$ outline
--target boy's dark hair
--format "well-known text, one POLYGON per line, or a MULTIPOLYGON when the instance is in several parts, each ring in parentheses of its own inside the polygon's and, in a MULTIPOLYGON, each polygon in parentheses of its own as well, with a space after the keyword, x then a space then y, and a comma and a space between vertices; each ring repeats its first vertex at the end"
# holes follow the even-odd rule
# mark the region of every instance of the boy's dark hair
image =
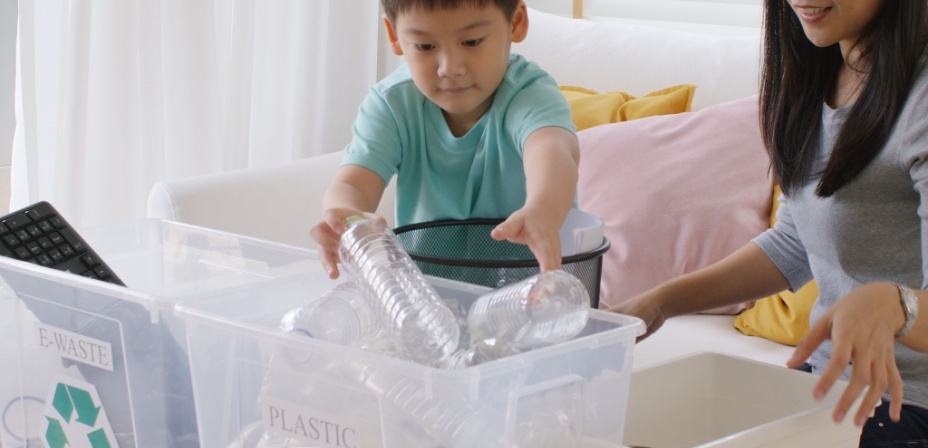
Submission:
POLYGON ((391 23, 395 23, 397 15, 417 8, 421 8, 427 11, 459 8, 465 6, 478 7, 480 8, 494 5, 501 9, 508 21, 511 20, 514 14, 515 9, 521 0, 381 0, 382 6, 387 17, 391 23))
POLYGON ((827 198, 857 177, 881 151, 907 99, 928 41, 928 2, 921 0, 888 0, 858 39, 857 45, 863 58, 869 61, 868 76, 858 98, 851 108, 823 173, 811 172, 819 139, 823 103, 835 86, 840 68, 844 62, 838 44, 823 48, 816 47, 808 40, 797 17, 785 0, 765 0, 765 52, 760 101, 762 135, 769 154, 776 179, 787 194, 794 192, 808 180, 820 176, 815 194, 827 198))

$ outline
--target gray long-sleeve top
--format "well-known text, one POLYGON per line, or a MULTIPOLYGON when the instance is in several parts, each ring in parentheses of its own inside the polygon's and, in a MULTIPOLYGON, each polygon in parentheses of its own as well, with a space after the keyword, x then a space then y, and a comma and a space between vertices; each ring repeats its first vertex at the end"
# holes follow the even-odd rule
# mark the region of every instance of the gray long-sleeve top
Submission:
MULTIPOLYGON (((815 190, 819 177, 815 177, 789 196, 783 196, 775 227, 754 239, 787 278, 793 291, 815 278, 819 291, 819 297, 812 310, 810 319, 813 324, 839 299, 861 285, 877 281, 898 282, 917 289, 928 289, 928 142, 928 69, 923 65, 912 91, 882 151, 857 178, 828 198, 816 197, 815 190)), ((928 354, 918 353, 896 342, 895 351, 896 361, 904 382, 904 403, 928 408, 928 354)), ((832 109, 827 106, 823 108, 819 155, 813 173, 822 171, 850 108, 832 109)), ((810 360, 814 372, 821 373, 827 364, 832 348, 830 341, 825 341, 813 354, 810 360)), ((928 310, 922 310, 921 318, 928 318, 928 310)), ((848 378, 849 368, 843 377, 848 378)), ((897 296, 886 300, 898 300, 897 296)))

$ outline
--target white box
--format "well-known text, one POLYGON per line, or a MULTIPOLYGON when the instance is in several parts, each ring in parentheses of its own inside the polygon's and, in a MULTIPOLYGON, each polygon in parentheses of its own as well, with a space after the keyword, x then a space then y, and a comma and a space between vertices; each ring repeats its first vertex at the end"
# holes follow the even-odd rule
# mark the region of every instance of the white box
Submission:
POLYGON ((61 446, 66 441, 69 447, 100 446, 139 447, 198 447, 194 407, 183 324, 172 313, 177 301, 204 293, 234 289, 245 285, 266 283, 320 268, 315 252, 153 218, 78 231, 87 242, 126 284, 127 288, 0 256, 0 276, 5 283, 0 290, 0 381, 3 446, 61 446))
POLYGON ((690 447, 736 447, 740 448, 763 447, 819 448, 828 447, 857 447, 861 429, 852 424, 852 413, 840 424, 835 424, 831 418, 833 408, 847 384, 839 380, 822 401, 812 399, 812 390, 820 376, 805 372, 724 354, 704 352, 633 371, 632 375, 624 443, 629 446, 641 446, 655 448, 690 447))
MULTIPOLYGON (((593 309, 584 331, 572 340, 463 369, 443 370, 278 330, 280 319, 289 310, 305 304, 337 284, 321 273, 300 279, 185 301, 177 305, 177 313, 186 323, 202 447, 221 448, 268 446, 306 446, 332 448, 501 447, 521 446, 570 448, 608 441, 602 446, 615 446, 621 443, 635 337, 644 329, 640 319, 593 309)), ((444 299, 457 298, 465 306, 488 288, 436 278, 429 279, 444 299)))

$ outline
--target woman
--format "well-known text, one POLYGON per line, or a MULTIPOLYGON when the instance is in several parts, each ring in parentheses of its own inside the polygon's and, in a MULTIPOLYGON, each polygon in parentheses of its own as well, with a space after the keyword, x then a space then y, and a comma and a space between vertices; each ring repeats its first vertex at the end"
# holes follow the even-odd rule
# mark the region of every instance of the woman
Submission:
POLYGON ((839 422, 867 387, 853 420, 863 427, 860 446, 928 446, 928 318, 917 319, 918 305, 928 315, 928 212, 928 17, 926 0, 765 0, 765 56, 760 103, 762 134, 772 162, 772 171, 784 192, 776 226, 715 265, 669 281, 612 309, 645 320, 650 335, 668 318, 760 298, 788 288, 795 290, 814 278, 821 293, 811 313, 812 328, 787 364, 822 375, 812 395, 820 399, 842 374, 850 381, 832 416, 839 422), (873 417, 868 416, 882 397, 873 417), (691 291, 706 291, 697 297, 691 291))

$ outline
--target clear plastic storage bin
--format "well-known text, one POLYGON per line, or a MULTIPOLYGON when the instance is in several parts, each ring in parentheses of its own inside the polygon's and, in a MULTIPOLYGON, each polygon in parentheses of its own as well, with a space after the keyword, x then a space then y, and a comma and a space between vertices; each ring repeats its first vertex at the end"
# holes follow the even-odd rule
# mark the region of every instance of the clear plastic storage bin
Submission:
MULTIPOLYGON (((832 411, 847 383, 839 380, 821 401, 812 399, 812 390, 820 376, 784 367, 719 353, 703 352, 633 371, 626 424, 625 445, 660 448, 761 448, 789 448, 857 447, 861 428, 854 426, 851 412, 840 425, 831 420, 832 411)), ((851 410, 856 412, 859 399, 851 410)))
POLYGON ((319 269, 315 252, 153 218, 78 231, 126 284, 127 288, 0 256, 0 338, 2 445, 6 448, 25 446, 72 447, 195 447, 199 445, 183 324, 172 313, 178 300, 210 292, 229 291, 319 269))
MULTIPOLYGON (((634 342, 644 326, 639 319, 592 309, 585 329, 572 340, 466 368, 454 370, 437 369, 375 353, 313 339, 302 334, 281 332, 277 327, 283 314, 317 297, 337 284, 320 272, 302 278, 201 297, 178 304, 177 313, 186 323, 202 447, 211 448, 266 447, 412 448, 417 447, 543 447, 620 446, 622 440, 634 342)), ((445 300, 457 299, 465 307, 488 288, 432 277, 428 278, 445 300)))

